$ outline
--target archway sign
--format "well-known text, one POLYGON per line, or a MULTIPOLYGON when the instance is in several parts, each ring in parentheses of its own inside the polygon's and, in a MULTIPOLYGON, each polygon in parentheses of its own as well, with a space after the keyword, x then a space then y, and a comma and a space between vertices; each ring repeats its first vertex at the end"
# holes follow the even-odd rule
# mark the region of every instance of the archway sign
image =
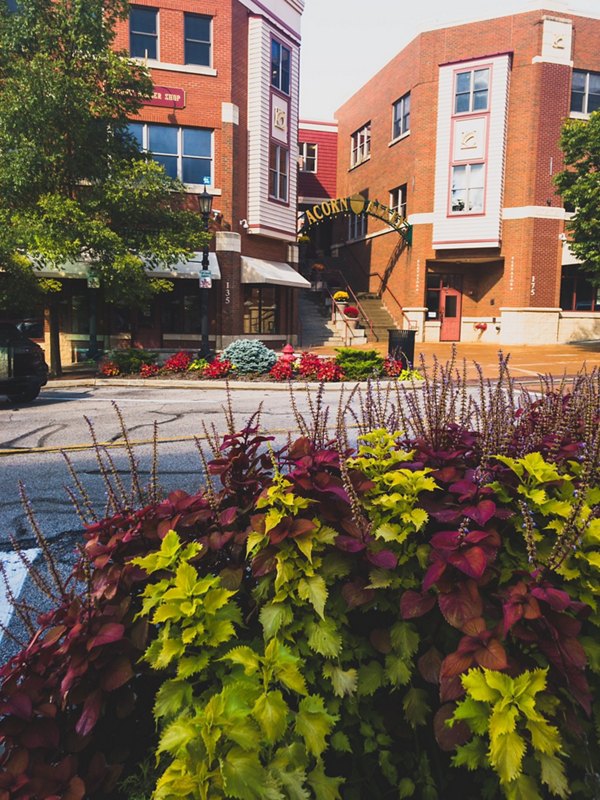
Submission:
POLYGON ((369 200, 361 195, 354 195, 350 197, 326 200, 304 211, 304 222, 301 229, 305 231, 329 218, 342 214, 353 213, 357 215, 366 214, 382 220, 401 235, 408 245, 412 245, 412 226, 395 210, 391 209, 377 200, 369 200))

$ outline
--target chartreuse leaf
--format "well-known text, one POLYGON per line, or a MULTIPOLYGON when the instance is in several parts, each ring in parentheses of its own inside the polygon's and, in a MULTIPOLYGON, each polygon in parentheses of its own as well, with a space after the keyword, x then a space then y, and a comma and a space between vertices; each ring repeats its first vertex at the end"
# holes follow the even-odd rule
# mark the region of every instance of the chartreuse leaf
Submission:
POLYGON ((308 644, 311 649, 318 654, 328 658, 335 658, 340 652, 342 644, 342 638, 335 624, 332 620, 327 619, 314 622, 309 622, 306 629, 308 636, 308 644))
POLYGON ((549 789, 553 794, 565 799, 570 796, 569 785, 566 778, 564 764, 560 759, 554 756, 542 753, 535 755, 541 767, 541 780, 549 789))
POLYGON ((405 695, 403 701, 403 707, 406 719, 413 728, 425 724, 430 708, 427 702, 427 693, 421 689, 411 687, 405 695))
POLYGON ((334 693, 336 696, 341 697, 354 694, 356 691, 358 680, 358 675, 357 670, 353 668, 346 670, 332 663, 328 662, 323 666, 323 675, 331 680, 334 693))
POLYGON ((325 774, 323 763, 319 763, 308 775, 308 781, 314 793, 315 797, 319 800, 341 800, 341 796, 339 791, 340 787, 344 782, 344 778, 330 777, 325 774))
POLYGON ((389 682, 394 686, 399 686, 406 685, 410 680, 412 666, 401 657, 395 654, 388 654, 385 660, 385 675, 389 682))
POLYGON ((298 583, 298 595, 301 599, 306 600, 311 604, 319 616, 323 619, 326 600, 327 600, 328 592, 324 579, 319 575, 313 575, 315 576, 302 578, 298 583))
POLYGON ((358 673, 358 685, 357 690, 359 696, 370 696, 383 686, 385 681, 384 674, 384 670, 381 664, 374 660, 366 664, 360 666, 358 673))
POLYGON ((330 741, 331 747, 337 752, 343 752, 352 753, 352 747, 349 739, 347 735, 340 731, 338 731, 332 735, 330 741))
POLYGON ((484 739, 480 736, 474 736, 469 742, 456 748, 456 752, 452 759, 452 764, 457 767, 464 766, 471 771, 478 769, 487 765, 486 747, 484 739))
POLYGON ((326 738, 329 734, 337 718, 326 711, 323 699, 317 695, 309 695, 301 700, 295 720, 295 730, 303 739, 307 750, 316 757, 320 757, 326 746, 326 738))
POLYGON ((562 743, 558 729, 550 724, 540 715, 538 720, 528 719, 525 724, 531 735, 532 744, 536 751, 548 755, 553 755, 562 750, 562 743))
POLYGON ((287 724, 289 709, 280 691, 272 691, 261 694, 254 706, 252 710, 252 714, 261 727, 266 738, 269 743, 274 744, 282 738, 287 728, 287 724))
POLYGON ((390 635, 393 648, 397 652, 405 659, 409 659, 417 650, 419 643, 419 635, 412 624, 407 622, 397 622, 390 628, 390 635))
POLYGON ((249 752, 237 747, 232 747, 230 751, 219 760, 226 796, 240 800, 265 800, 264 788, 267 784, 267 775, 259 760, 258 752, 249 752))
POLYGON ((154 715, 156 719, 171 716, 178 713, 191 704, 193 693, 192 686, 185 681, 181 680, 168 680, 163 683, 157 692, 154 705, 154 715))
POLYGON ((503 787, 505 792, 506 800, 543 800, 543 799, 534 780, 529 776, 525 775, 521 775, 507 786, 503 787))
POLYGON ((469 696, 458 704, 449 723, 451 727, 453 722, 462 720, 467 723, 470 729, 477 735, 484 735, 488 732, 489 709, 486 704, 473 699, 469 696))
POLYGON ((220 660, 225 660, 243 666, 245 674, 249 676, 254 674, 259 668, 260 664, 260 658, 256 652, 247 646, 238 646, 222 656, 220 660))
POLYGON ((600 642, 593 638, 588 636, 581 637, 580 642, 583 647, 587 657, 589 669, 596 674, 600 673, 600 642))
POLYGON ((398 796, 399 800, 404 800, 407 798, 413 797, 416 789, 414 782, 408 778, 402 778, 398 785, 398 796))
POLYGON ((197 739, 198 735, 198 731, 196 726, 190 718, 182 715, 181 717, 169 724, 161 735, 157 751, 157 756, 161 753, 166 752, 176 757, 187 748, 187 746, 197 739))
POLYGON ((269 640, 275 637, 282 627, 286 627, 292 623, 293 619, 293 614, 291 608, 282 603, 277 603, 273 602, 262 607, 259 614, 259 618, 262 626, 265 639, 269 640))
POLYGON ((526 749, 526 743, 522 737, 516 732, 511 732, 491 738, 488 754, 491 763, 498 774, 503 784, 509 783, 520 775, 522 762, 526 749))

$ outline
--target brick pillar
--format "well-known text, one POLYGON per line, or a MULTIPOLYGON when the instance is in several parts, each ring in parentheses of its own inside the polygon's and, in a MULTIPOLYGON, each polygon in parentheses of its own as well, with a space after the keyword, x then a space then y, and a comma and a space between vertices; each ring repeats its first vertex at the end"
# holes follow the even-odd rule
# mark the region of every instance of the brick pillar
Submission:
POLYGON ((241 235, 236 233, 222 231, 216 233, 215 242, 215 250, 217 254, 221 275, 221 315, 217 344, 217 348, 223 348, 242 335, 243 325, 243 302, 241 282, 241 235))

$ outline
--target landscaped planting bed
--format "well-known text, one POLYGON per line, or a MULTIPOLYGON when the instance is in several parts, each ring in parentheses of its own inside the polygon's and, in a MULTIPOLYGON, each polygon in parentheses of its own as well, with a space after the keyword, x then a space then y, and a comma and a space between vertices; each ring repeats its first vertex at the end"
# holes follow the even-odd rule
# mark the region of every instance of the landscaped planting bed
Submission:
POLYGON ((546 380, 532 395, 516 391, 502 362, 498 382, 481 384, 474 400, 455 367, 435 364, 420 393, 386 392, 373 385, 330 429, 320 389, 310 418, 297 417, 298 431, 283 448, 261 431, 259 414, 240 427, 229 417, 230 431, 208 457, 205 487, 193 496, 178 491, 162 498, 153 479, 149 488, 140 487, 133 452, 131 490, 125 494, 101 451, 109 506, 97 516, 82 495, 80 511, 87 519, 82 556, 70 580, 46 587, 55 597, 55 609, 38 617, 23 604, 18 611, 32 623, 32 637, 0 673, 0 798, 129 798, 236 798, 243 800, 407 798, 475 800, 600 797, 598 588, 600 575, 600 373, 558 385, 546 380))

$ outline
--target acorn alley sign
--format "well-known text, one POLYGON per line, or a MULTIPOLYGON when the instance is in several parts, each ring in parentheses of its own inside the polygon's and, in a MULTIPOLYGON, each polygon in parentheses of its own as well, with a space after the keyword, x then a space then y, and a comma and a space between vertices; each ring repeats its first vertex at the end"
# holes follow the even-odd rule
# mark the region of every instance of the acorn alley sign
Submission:
POLYGON ((329 218, 342 214, 354 213, 355 215, 366 214, 382 220, 401 235, 408 245, 412 245, 412 226, 399 213, 376 200, 368 200, 361 195, 355 195, 350 197, 327 200, 304 211, 304 223, 302 227, 306 230, 329 218))

